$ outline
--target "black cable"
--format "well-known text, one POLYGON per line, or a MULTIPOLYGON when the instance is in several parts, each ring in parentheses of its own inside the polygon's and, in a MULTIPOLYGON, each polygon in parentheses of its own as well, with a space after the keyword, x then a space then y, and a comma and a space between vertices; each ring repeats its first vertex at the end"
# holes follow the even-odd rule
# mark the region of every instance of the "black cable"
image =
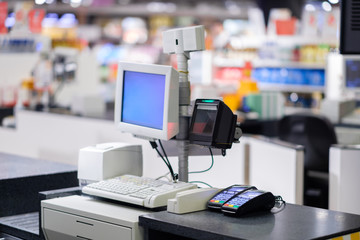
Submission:
POLYGON ((172 167, 168 164, 166 160, 162 155, 160 151, 156 148, 154 149, 156 150, 158 154, 164 162, 168 168, 171 174, 174 181, 176 181, 176 180, 172 167))
POLYGON ((197 171, 189 172, 189 174, 198 173, 203 173, 208 171, 213 167, 214 163, 214 159, 212 151, 210 147, 209 148, 210 153, 212 161, 212 162, 209 168, 206 169, 201 171, 197 171))
POLYGON ((172 177, 173 181, 176 182, 176 178, 172 168, 171 165, 170 166, 162 155, 160 151, 156 148, 154 149, 156 150, 158 154, 164 162, 168 168, 172 177))
POLYGON ((158 150, 156 142, 152 141, 150 141, 150 143, 153 148, 154 149, 156 150, 158 154, 164 162, 168 168, 171 174, 173 181, 176 182, 176 178, 172 168, 171 166, 165 159, 159 150, 158 150))
POLYGON ((150 141, 150 145, 151 143, 152 148, 156 150, 158 154, 164 162, 169 169, 169 166, 167 162, 157 148, 157 146, 156 142, 152 141, 150 141))
POLYGON ((202 181, 192 181, 188 183, 200 183, 206 185, 211 188, 213 187, 209 184, 202 181))
POLYGON ((161 148, 166 160, 167 160, 168 165, 171 170, 170 172, 172 172, 173 179, 177 179, 176 180, 178 179, 178 174, 176 173, 174 173, 172 166, 169 160, 165 150, 162 144, 161 140, 159 140, 159 143, 161 148))
POLYGON ((161 141, 160 139, 159 142, 161 148, 166 160, 167 160, 169 166, 170 165, 171 167, 171 164, 166 153, 161 141))

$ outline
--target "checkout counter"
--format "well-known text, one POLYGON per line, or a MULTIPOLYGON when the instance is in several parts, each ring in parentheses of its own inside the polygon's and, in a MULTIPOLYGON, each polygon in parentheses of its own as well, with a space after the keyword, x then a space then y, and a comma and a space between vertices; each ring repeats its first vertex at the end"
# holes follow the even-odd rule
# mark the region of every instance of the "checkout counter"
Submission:
POLYGON ((252 239, 334 239, 340 237, 355 239, 360 236, 360 216, 351 214, 297 205, 288 204, 280 211, 255 213, 238 218, 226 216, 220 213, 206 210, 179 215, 165 211, 151 212, 147 209, 136 208, 120 203, 108 202, 85 196, 74 195, 61 198, 46 200, 42 202, 42 214, 44 218, 43 225, 47 239, 53 240, 62 239, 120 239, 124 240, 157 239, 252 239))
POLYGON ((17 237, 21 239, 42 239, 40 233, 39 225, 40 199, 39 192, 53 190, 61 188, 72 188, 78 186, 77 173, 77 169, 75 166, 42 160, 14 155, 10 154, 0 153, 0 235, 4 239, 17 239, 17 237))
POLYGON ((199 239, 332 239, 342 236, 353 237, 360 236, 360 215, 338 212, 287 203, 283 209, 271 212, 250 214, 240 218, 231 217, 215 212, 211 212, 207 210, 180 215, 167 212, 163 210, 157 211, 141 208, 82 195, 77 187, 71 188, 78 185, 75 167, 64 164, 50 162, 7 154, 0 154, 1 169, 7 169, 1 174, 0 186, 2 194, 0 198, 2 212, 0 219, 0 231, 6 239, 44 239, 48 236, 53 236, 46 239, 104 239, 199 239), (48 232, 44 237, 39 227, 47 228, 48 232), (45 199, 41 203, 41 211, 39 205, 41 199, 45 199), (40 211, 42 216, 40 222, 39 217, 40 211), (39 198, 38 191, 45 191, 40 194, 39 198))
MULTIPOLYGON (((215 239, 219 237, 225 239, 245 239, 249 238, 264 239, 292 239, 288 236, 311 238, 329 239, 339 236, 349 235, 360 231, 360 216, 297 205, 302 203, 296 200, 290 201, 296 204, 287 204, 284 210, 276 214, 255 215, 244 218, 232 218, 206 211, 197 212, 183 215, 174 215, 165 211, 155 212, 149 212, 143 209, 134 214, 137 220, 130 223, 134 226, 139 225, 141 239, 169 239, 168 236, 183 239, 215 239), (249 228, 250 224, 255 228, 249 228)), ((157 159, 156 155, 147 142, 133 138, 127 134, 121 134, 115 130, 111 120, 89 119, 73 116, 27 111, 21 111, 18 116, 16 129, 0 129, 3 136, 11 148, 6 148, 15 153, 21 148, 24 155, 30 155, 35 159, 50 159, 55 165, 59 162, 71 165, 72 170, 76 171, 76 166, 78 150, 82 147, 105 141, 124 141, 144 144, 144 175, 151 177, 158 176, 165 171, 160 161, 152 161, 148 159, 157 159), (36 141, 31 140, 35 134, 46 137, 38 137, 36 141)), ((10 235, 15 235, 25 239, 43 239, 38 229, 39 225, 39 203, 38 199, 31 205, 37 208, 1 216, 0 231, 10 235), (11 216, 19 216, 23 218, 30 213, 30 221, 38 224, 32 231, 22 229, 18 226, 12 226, 8 224, 11 216)), ((227 166, 233 166, 228 174, 223 179, 219 179, 212 173, 208 175, 213 179, 205 179, 216 186, 224 187, 230 183, 243 182, 246 177, 246 171, 240 167, 247 163, 243 155, 246 151, 241 147, 236 147, 227 153, 227 157, 215 161, 224 163, 214 165, 214 172, 221 171, 227 166)), ((82 210, 82 216, 75 212, 75 215, 108 222, 110 220, 125 223, 120 214, 111 214, 112 211, 98 212, 96 205, 117 209, 128 208, 128 206, 105 202, 97 199, 92 201, 93 207, 82 210)), ((71 192, 72 196, 61 198, 44 200, 44 202, 56 210, 73 214, 79 204, 86 199, 77 192, 71 192), (73 202, 76 197, 78 203, 73 202)), ((259 139, 245 139, 240 140, 240 144, 264 144, 278 148, 278 146, 259 139)), ((200 155, 198 161, 193 161, 193 168, 201 169, 209 160, 200 155)), ((298 185, 301 174, 293 174, 293 183, 298 185)), ((62 196, 60 192, 45 193, 45 196, 62 196)), ((288 154, 299 153, 299 149, 287 149, 288 154)), ((61 185, 48 189, 60 189, 68 187, 61 185)), ((71 186, 79 185, 76 178, 71 186)), ((20 206, 12 206, 7 209, 16 209, 20 206)), ((46 189, 36 189, 32 192, 43 191, 46 189)), ((264 185, 264 189, 276 191, 264 185)), ((296 160, 293 164, 299 164, 301 160, 296 160)), ((250 158, 251 162, 256 163, 254 158, 250 158)), ((255 180, 248 176, 249 181, 255 180)), ((269 154, 274 151, 269 148, 269 154)), ((289 183, 289 181, 280 181, 284 183, 289 183)), ((288 195, 284 199, 289 201, 288 195)), ((272 167, 283 166, 281 164, 272 167)))

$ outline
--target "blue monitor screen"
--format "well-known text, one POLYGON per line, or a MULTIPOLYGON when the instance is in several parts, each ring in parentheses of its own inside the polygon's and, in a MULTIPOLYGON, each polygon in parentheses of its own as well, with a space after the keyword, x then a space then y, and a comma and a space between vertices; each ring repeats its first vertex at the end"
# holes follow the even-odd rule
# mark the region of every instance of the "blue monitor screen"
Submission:
POLYGON ((346 87, 351 88, 360 88, 360 61, 358 60, 346 60, 346 70, 345 74, 346 78, 346 87))
POLYGON ((128 71, 124 71, 123 82, 122 116, 121 122, 138 125, 163 130, 163 125, 164 101, 165 97, 165 75, 128 71))

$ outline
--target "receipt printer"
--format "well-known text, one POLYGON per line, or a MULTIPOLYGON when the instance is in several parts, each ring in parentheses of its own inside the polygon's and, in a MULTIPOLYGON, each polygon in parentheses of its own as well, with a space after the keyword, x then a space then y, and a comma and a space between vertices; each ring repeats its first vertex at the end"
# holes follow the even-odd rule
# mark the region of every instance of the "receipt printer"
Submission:
POLYGON ((132 144, 113 142, 115 143, 104 143, 86 147, 79 150, 78 167, 78 178, 81 185, 86 185, 90 183, 126 174, 141 176, 143 167, 142 153, 142 149, 141 145, 136 145, 132 144))

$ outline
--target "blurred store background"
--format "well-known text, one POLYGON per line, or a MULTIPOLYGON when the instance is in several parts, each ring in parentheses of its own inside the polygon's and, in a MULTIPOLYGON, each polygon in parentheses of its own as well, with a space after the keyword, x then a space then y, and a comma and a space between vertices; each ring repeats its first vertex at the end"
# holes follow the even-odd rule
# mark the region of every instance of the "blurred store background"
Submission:
MULTIPOLYGON (((192 87, 192 99, 201 98, 222 98, 240 117, 262 119, 278 119, 284 114, 299 111, 320 111, 322 100, 328 95, 337 98, 349 97, 356 98, 356 92, 343 89, 327 87, 341 84, 339 79, 334 79, 335 83, 328 83, 326 72, 328 54, 337 54, 339 46, 340 4, 337 0, 322 1, 302 0, 284 1, 244 0, 177 1, 110 0, 37 0, 33 1, 0 1, 0 106, 4 112, 19 108, 48 111, 66 110, 79 115, 100 117, 106 114, 106 107, 111 108, 114 100, 114 92, 118 61, 132 61, 174 65, 175 61, 168 55, 162 53, 162 38, 161 32, 167 29, 202 24, 206 29, 206 52, 192 53, 190 67, 190 79, 192 87), (85 107, 90 104, 92 109, 85 107)), ((13 122, 5 118, 7 125, 12 126, 13 122)))

